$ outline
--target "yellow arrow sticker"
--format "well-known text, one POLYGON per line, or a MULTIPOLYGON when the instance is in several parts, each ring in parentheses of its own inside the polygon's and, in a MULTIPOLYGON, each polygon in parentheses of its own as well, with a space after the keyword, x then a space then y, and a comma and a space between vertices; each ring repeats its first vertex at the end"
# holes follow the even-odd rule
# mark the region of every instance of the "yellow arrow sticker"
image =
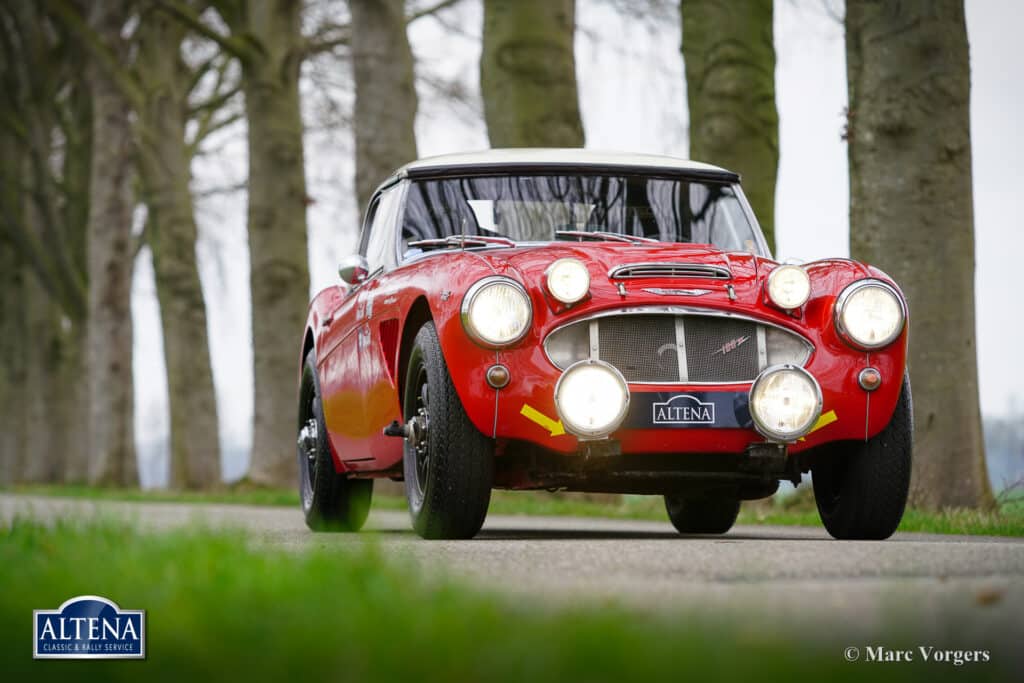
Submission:
POLYGON ((566 433, 563 425, 561 421, 552 419, 536 409, 524 403, 520 412, 524 417, 537 424, 549 431, 552 437, 563 435, 566 433))
MULTIPOLYGON (((838 419, 834 410, 831 410, 821 415, 815 424, 808 433, 812 433, 825 427, 837 421, 838 419)), ((802 437, 798 440, 805 441, 805 437, 802 437)))

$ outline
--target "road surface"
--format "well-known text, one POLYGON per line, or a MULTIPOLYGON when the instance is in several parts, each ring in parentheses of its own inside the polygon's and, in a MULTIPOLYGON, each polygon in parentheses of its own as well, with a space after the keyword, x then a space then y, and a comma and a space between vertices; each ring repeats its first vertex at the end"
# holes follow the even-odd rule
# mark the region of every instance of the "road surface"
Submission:
POLYGON ((1020 644, 1024 631, 1024 539, 913 534, 898 534, 885 542, 837 542, 819 528, 740 526, 721 537, 680 537, 667 522, 541 517, 491 516, 478 537, 471 541, 424 541, 413 535, 405 512, 373 511, 367 526, 372 531, 358 534, 312 534, 305 528, 298 509, 206 504, 101 502, 0 494, 0 519, 7 521, 17 514, 48 520, 97 514, 131 520, 146 528, 163 529, 195 524, 246 531, 256 544, 293 550, 315 547, 343 550, 372 542, 397 561, 410 563, 424 576, 456 576, 489 591, 531 597, 538 604, 622 604, 629 607, 727 617, 739 632, 769 629, 800 639, 810 636, 858 646, 897 644, 873 641, 884 623, 888 634, 896 623, 906 635, 905 645, 990 649, 1002 659, 1024 660, 1020 644))

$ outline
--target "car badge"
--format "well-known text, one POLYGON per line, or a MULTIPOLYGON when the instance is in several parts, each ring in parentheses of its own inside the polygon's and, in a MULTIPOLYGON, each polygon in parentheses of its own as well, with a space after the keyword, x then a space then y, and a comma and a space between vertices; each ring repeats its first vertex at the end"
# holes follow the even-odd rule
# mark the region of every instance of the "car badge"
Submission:
POLYGON ((701 296, 712 292, 711 290, 705 289, 684 289, 662 288, 644 288, 643 291, 653 294, 668 296, 701 296))
POLYGON ((727 342, 710 354, 715 355, 721 353, 723 356, 733 351, 750 339, 750 335, 739 337, 727 342))

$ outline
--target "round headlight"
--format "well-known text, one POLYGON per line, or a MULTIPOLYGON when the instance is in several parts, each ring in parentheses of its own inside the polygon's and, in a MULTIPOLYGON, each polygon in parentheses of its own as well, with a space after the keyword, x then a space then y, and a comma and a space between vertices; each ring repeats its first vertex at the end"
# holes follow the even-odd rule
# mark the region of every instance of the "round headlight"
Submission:
POLYGON ((877 349, 892 343, 902 332, 906 316, 903 301, 894 289, 886 283, 875 280, 861 280, 850 285, 841 293, 837 300, 835 310, 835 322, 837 330, 842 338, 853 346, 863 349, 877 349))
POLYGON ((482 279, 469 288, 463 300, 462 309, 462 323, 468 334, 480 344, 490 347, 499 347, 511 344, 522 338, 528 330, 532 319, 532 309, 529 297, 525 289, 518 283, 508 278, 497 276, 482 279))
POLYGON ((769 439, 779 441, 793 441, 808 433, 821 415, 822 397, 818 383, 806 370, 792 365, 781 365, 767 368, 758 377, 752 385, 749 396, 749 406, 756 430, 769 439))
POLYGON ((574 364, 565 371, 557 382, 555 390, 555 403, 557 412, 566 430, 583 439, 603 438, 619 427, 626 415, 629 402, 629 390, 624 378, 614 367, 604 362, 587 359, 574 364))
POLYGON ((810 280, 805 270, 801 267, 793 265, 783 265, 777 267, 770 272, 767 279, 767 290, 770 300, 776 305, 784 309, 795 309, 805 304, 810 295, 810 280))
POLYGON ((553 262, 546 271, 546 285, 548 290, 554 298, 566 305, 577 303, 589 293, 590 281, 589 272, 586 267, 580 260, 573 258, 562 258, 553 262))

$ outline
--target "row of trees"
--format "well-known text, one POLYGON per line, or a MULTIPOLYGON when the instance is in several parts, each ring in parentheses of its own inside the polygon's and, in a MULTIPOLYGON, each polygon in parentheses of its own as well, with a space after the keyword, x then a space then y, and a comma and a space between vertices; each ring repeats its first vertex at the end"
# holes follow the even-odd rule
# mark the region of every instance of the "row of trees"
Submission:
MULTIPOLYGON (((135 480, 132 422, 130 279, 134 256, 143 246, 152 250, 165 344, 171 411, 171 484, 183 487, 206 487, 219 481, 216 415, 204 302, 195 258, 196 224, 189 165, 209 135, 243 117, 248 129, 248 209, 255 389, 252 479, 261 484, 292 482, 295 340, 302 325, 308 290, 306 205, 299 80, 303 60, 328 52, 353 74, 356 190, 360 207, 386 172, 417 156, 415 66, 407 35, 408 23, 456 4, 456 0, 409 8, 402 0, 361 0, 317 4, 316 21, 301 0, 46 1, 7 4, 0 10, 3 86, 0 167, 3 229, 0 233, 0 411, 2 471, 7 479, 132 484, 135 480), (143 229, 132 232, 132 217, 141 204, 143 229)), ((914 501, 929 506, 990 504, 984 466, 973 339, 973 244, 968 117, 968 59, 962 0, 907 4, 849 0, 846 21, 850 105, 851 253, 884 268, 905 286, 913 316, 911 348, 917 430, 914 501), (938 280, 955 285, 941 303, 928 295, 938 280)), ((771 244, 774 240, 774 194, 779 152, 771 0, 724 3, 707 0, 682 0, 680 9, 690 117, 691 156, 738 170, 771 244)), ((574 46, 575 0, 484 0, 480 80, 484 116, 492 146, 581 146, 585 143, 577 90, 574 46)))

